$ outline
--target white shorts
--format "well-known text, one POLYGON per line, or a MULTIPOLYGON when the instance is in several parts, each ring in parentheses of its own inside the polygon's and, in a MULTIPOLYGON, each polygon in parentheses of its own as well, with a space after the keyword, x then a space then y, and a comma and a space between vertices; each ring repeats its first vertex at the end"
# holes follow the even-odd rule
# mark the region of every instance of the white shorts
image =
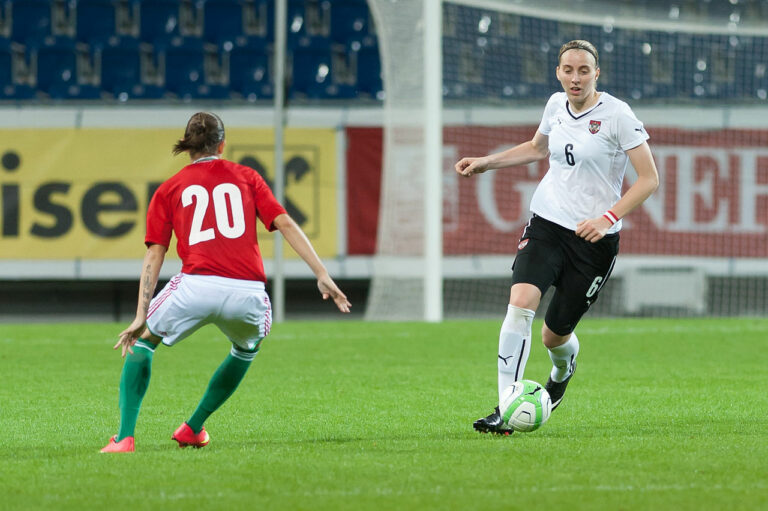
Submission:
POLYGON ((242 350, 251 352, 257 348, 260 342, 269 332, 272 320, 271 304, 263 282, 235 279, 217 276, 184 274, 180 273, 172 278, 150 304, 147 317, 147 326, 151 333, 162 338, 165 345, 171 346, 185 338, 206 324, 213 323, 225 334, 234 345, 242 350))

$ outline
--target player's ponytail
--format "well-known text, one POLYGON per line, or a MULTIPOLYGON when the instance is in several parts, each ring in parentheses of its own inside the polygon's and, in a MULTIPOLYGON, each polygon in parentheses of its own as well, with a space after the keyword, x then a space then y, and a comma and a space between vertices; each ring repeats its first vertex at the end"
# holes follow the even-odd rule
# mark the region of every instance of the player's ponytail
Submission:
POLYGON ((215 114, 207 112, 199 112, 192 115, 185 129, 184 137, 175 143, 173 147, 173 154, 177 155, 183 152, 188 152, 192 155, 216 154, 218 146, 225 138, 224 125, 220 118, 215 114))

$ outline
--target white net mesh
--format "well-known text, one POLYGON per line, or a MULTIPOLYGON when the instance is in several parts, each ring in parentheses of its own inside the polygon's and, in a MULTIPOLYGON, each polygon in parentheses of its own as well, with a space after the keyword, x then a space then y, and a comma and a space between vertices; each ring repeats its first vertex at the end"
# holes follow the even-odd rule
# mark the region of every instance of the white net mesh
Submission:
MULTIPOLYGON (((463 1, 443 2, 444 165, 443 194, 444 305, 446 317, 499 316, 507 303, 512 265, 520 233, 527 220, 530 196, 547 168, 547 162, 487 173, 468 180, 457 179, 451 167, 460 157, 486 155, 530 139, 537 127, 547 97, 560 88, 554 74, 559 46, 572 39, 589 39, 600 51, 600 88, 628 102, 646 127, 662 181, 658 192, 625 220, 619 259, 613 276, 590 315, 760 315, 768 307, 768 129, 768 1, 728 2, 597 2, 463 1)), ((368 306, 369 317, 412 320, 422 317, 421 255, 423 251, 423 198, 425 184, 421 175, 423 131, 405 122, 417 120, 422 108, 421 2, 374 1, 384 65, 386 104, 384 175, 378 243, 378 264, 368 306)), ((631 167, 627 172, 626 187, 635 179, 631 167)))
POLYGON ((424 284, 423 280, 424 230, 424 144, 425 136, 424 113, 424 80, 420 72, 424 67, 422 10, 422 1, 396 2, 380 1, 371 3, 379 35, 385 93, 384 147, 380 213, 374 271, 366 311, 366 319, 422 319, 424 315, 424 284))

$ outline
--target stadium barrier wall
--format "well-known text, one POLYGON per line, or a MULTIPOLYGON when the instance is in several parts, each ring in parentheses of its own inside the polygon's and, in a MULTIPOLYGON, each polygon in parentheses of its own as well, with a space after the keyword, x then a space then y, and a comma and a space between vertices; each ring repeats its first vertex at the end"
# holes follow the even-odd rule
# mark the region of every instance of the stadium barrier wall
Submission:
MULTIPOLYGON (((183 159, 170 157, 170 147, 195 108, 28 107, 0 109, 0 197, 4 211, 0 224, 0 278, 9 281, 102 281, 136 279, 143 250, 143 215, 153 187, 183 165, 183 159)), ((663 275, 659 278, 675 278, 688 287, 695 286, 699 275, 733 277, 768 276, 768 150, 764 150, 768 136, 762 122, 766 108, 635 107, 636 113, 645 123, 662 177, 661 190, 627 220, 616 275, 649 277, 649 268, 678 269, 678 275, 663 275)), ((381 110, 377 108, 296 108, 288 111, 287 159, 296 158, 287 188, 288 197, 307 218, 304 224, 330 270, 340 279, 368 279, 372 273, 378 215, 378 190, 381 168, 381 110)), ((515 169, 458 183, 450 167, 460 155, 498 150, 503 147, 466 147, 455 126, 475 140, 492 131, 512 145, 529 137, 539 123, 540 106, 507 108, 452 108, 445 111, 444 156, 444 224, 446 240, 445 278, 495 278, 508 276, 518 234, 524 223, 526 202, 545 166, 515 169), (472 232, 478 231, 495 242, 473 241, 472 232)), ((230 158, 263 168, 269 178, 271 109, 216 108, 228 126, 230 158)), ((285 269, 288 279, 311 279, 311 274, 298 259, 288 259, 285 269)), ((171 259, 163 271, 166 278, 178 271, 178 261, 171 259)), ((624 303, 627 311, 643 303, 624 303)))

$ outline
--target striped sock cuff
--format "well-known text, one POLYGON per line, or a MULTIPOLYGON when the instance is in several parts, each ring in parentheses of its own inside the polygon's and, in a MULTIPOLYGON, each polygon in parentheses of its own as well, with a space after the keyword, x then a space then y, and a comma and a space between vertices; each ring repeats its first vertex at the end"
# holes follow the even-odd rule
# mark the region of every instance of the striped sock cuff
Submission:
POLYGON ((237 348, 233 345, 230 352, 230 355, 238 359, 249 362, 253 360, 258 353, 259 349, 258 348, 250 352, 242 350, 237 348))
POLYGON ((136 342, 134 346, 134 348, 141 348, 146 349, 154 353, 156 346, 147 340, 143 339, 144 338, 139 338, 136 342))

